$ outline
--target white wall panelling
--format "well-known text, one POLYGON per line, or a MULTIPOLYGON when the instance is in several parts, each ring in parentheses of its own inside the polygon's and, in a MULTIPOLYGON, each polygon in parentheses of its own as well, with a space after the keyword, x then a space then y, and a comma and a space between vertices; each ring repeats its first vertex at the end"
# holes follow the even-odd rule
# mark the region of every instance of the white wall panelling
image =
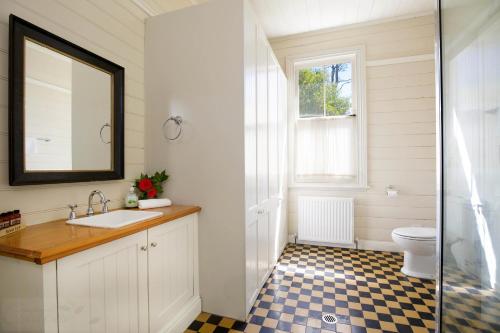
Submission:
POLYGON ((41 1, 19 0, 4 0, 0 6, 0 116, 2 120, 0 124, 0 211, 10 210, 16 208, 20 209, 27 224, 35 224, 66 217, 68 213, 66 205, 70 203, 78 203, 78 213, 84 212, 89 193, 96 188, 101 189, 112 202, 111 207, 121 207, 130 182, 144 170, 144 17, 134 4, 128 1, 68 1, 46 0, 41 1), (12 13, 114 62, 125 68, 125 180, 100 182, 12 187, 8 186, 7 104, 8 58, 8 16, 12 13))
POLYGON ((259 24, 246 0, 220 0, 149 18, 146 23, 146 55, 147 125, 149 132, 146 142, 147 170, 166 168, 173 176, 166 189, 167 195, 179 203, 194 203, 203 207, 200 217, 200 289, 204 311, 244 320, 262 284, 270 272, 283 246, 286 233, 286 211, 283 163, 286 131, 285 97, 286 80, 259 24), (182 115, 184 122, 185 134, 176 142, 167 142, 161 138, 161 125, 169 115, 182 115))
POLYGON ((384 248, 391 249, 391 230, 397 227, 417 225, 435 226, 435 117, 434 60, 428 56, 434 53, 434 17, 429 15, 420 17, 342 29, 321 31, 273 39, 270 43, 283 68, 287 58, 334 49, 365 45, 366 55, 368 138, 368 181, 369 189, 363 192, 339 191, 294 188, 289 191, 288 213, 290 233, 297 233, 297 199, 298 195, 355 197, 355 235, 365 246, 375 246, 376 242, 389 242, 378 244, 384 248), (399 197, 389 199, 385 193, 386 185, 394 185, 399 191, 399 197))

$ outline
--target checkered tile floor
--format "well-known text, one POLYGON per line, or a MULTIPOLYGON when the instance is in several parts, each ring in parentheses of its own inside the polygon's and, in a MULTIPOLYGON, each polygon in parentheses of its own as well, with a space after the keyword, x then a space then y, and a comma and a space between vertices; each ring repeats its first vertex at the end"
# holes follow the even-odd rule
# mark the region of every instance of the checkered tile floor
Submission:
POLYGON ((486 288, 481 285, 481 280, 471 275, 464 273, 458 267, 451 269, 445 269, 443 281, 443 324, 447 332, 462 332, 467 333, 480 332, 487 333, 500 332, 500 298, 495 294, 494 290, 486 288))
POLYGON ((272 274, 264 286, 249 316, 247 324, 224 318, 203 313, 192 323, 187 332, 304 332, 308 333, 323 332, 434 332, 435 290, 434 281, 406 277, 400 271, 403 259, 402 255, 395 253, 370 251, 289 244, 285 250, 272 274), (337 318, 337 324, 327 324, 320 319, 324 313, 333 313, 337 318))

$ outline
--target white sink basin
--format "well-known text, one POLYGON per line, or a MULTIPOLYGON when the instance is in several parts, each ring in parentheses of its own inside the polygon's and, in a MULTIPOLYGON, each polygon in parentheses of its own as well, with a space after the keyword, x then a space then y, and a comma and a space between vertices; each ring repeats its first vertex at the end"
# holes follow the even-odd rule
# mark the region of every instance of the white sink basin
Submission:
POLYGON ((148 211, 128 210, 116 210, 108 213, 95 215, 87 217, 83 217, 72 220, 69 220, 65 223, 69 224, 93 227, 106 228, 112 228, 110 229, 119 228, 131 224, 150 219, 158 217, 164 214, 161 212, 148 211))

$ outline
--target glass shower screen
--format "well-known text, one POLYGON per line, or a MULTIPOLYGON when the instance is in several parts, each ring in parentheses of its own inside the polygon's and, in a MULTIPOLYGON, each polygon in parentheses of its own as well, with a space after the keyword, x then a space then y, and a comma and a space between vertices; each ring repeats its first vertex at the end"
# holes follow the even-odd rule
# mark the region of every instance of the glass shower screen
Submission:
POLYGON ((500 332, 500 94, 500 0, 440 0, 441 12, 442 124, 442 207, 441 332, 500 332))

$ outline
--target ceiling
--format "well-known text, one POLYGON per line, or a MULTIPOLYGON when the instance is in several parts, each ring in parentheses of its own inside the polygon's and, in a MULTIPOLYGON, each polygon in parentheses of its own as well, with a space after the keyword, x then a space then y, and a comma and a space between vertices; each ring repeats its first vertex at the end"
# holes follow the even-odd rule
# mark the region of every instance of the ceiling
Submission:
MULTIPOLYGON (((435 0, 250 0, 254 5, 255 10, 269 38, 279 37, 288 35, 353 24, 392 18, 425 14, 434 10, 435 0)), ((132 0, 144 10, 149 11, 148 15, 155 15, 189 6, 200 4, 210 0, 132 0)))

